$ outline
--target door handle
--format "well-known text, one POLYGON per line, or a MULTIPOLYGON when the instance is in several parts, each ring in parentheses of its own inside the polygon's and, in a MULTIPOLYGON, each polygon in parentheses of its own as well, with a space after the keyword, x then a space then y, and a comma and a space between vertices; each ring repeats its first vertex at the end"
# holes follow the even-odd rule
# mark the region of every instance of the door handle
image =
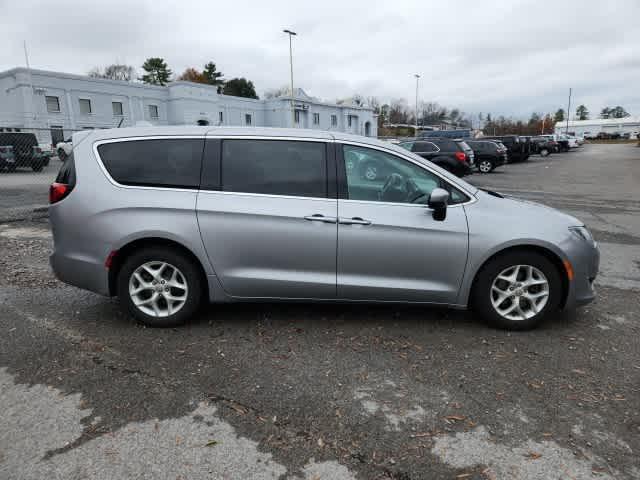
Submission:
POLYGON ((353 217, 349 219, 343 218, 339 218, 338 221, 339 224, 348 225, 370 225, 372 222, 368 220, 363 219, 360 217, 353 217))
POLYGON ((337 222, 337 218, 333 217, 326 217, 323 215, 319 214, 315 214, 313 215, 305 216, 304 219, 310 221, 317 221, 327 223, 335 223, 337 222))

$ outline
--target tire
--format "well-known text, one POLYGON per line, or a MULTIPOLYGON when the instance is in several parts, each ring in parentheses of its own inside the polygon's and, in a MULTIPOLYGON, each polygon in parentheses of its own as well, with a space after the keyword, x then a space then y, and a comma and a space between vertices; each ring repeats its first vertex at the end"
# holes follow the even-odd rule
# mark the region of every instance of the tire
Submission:
POLYGON ((491 161, 487 160, 483 160, 478 163, 478 171, 481 173, 486 174, 491 172, 494 168, 493 164, 491 161))
POLYGON ((540 150, 540 155, 543 157, 545 157, 549 155, 549 150, 545 148, 544 148, 540 150))
POLYGON ((491 260, 483 266, 476 278, 471 296, 471 306, 486 322, 495 327, 508 330, 526 330, 534 328, 559 309, 563 287, 559 271, 551 261, 541 254, 522 250, 506 253, 491 260), (518 280, 512 284, 497 277, 513 277, 514 273, 518 275, 518 280), (538 282, 546 280, 546 285, 538 284, 525 287, 527 275, 531 281, 538 282), (494 305, 494 301, 504 313, 513 308, 519 308, 503 316, 494 305), (534 300, 537 307, 533 308, 531 301, 526 298, 531 295, 537 295, 534 300), (500 291, 505 291, 501 296, 500 291), (547 295, 545 299, 545 288, 547 295))
POLYGON ((150 327, 169 327, 182 325, 196 313, 203 299, 204 284, 198 267, 193 260, 175 249, 159 246, 146 248, 135 251, 124 260, 117 277, 117 293, 121 304, 130 315, 140 322, 150 327), (137 288, 140 292, 134 295, 137 301, 144 304, 136 307, 132 294, 137 288), (155 278, 145 267, 157 272, 155 278), (175 299, 169 302, 165 295, 170 295, 175 299), (160 271, 161 264, 165 264, 164 270, 160 271), (172 277, 172 273, 177 270, 178 274, 172 277), (155 297, 155 301, 150 300, 155 297))

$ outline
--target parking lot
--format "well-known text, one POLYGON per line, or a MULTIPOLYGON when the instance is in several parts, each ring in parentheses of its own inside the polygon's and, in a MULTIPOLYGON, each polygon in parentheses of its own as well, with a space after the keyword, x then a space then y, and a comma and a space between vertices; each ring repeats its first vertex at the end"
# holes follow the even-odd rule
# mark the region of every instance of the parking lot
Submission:
MULTIPOLYGON (((516 333, 489 329, 470 313, 408 306, 278 304, 213 305, 203 310, 196 321, 183 328, 162 330, 142 328, 120 311, 117 301, 65 286, 53 278, 48 265, 51 238, 46 218, 0 223, 0 399, 0 479, 166 478, 409 479, 640 479, 640 164, 640 149, 632 145, 585 145, 571 152, 504 166, 489 174, 469 177, 470 183, 557 207, 585 221, 599 243, 602 255, 597 302, 575 312, 564 313, 535 331, 516 333)), ((46 187, 59 165, 56 159, 43 173, 26 172, 0 175, 1 220, 19 208, 36 209, 46 201, 46 187)))

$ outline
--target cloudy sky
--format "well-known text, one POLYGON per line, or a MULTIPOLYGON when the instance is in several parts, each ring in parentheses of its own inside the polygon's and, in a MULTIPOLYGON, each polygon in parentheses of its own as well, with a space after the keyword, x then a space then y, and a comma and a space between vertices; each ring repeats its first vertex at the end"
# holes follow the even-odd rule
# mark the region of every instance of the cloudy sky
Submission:
POLYGON ((24 65, 23 40, 27 41, 32 67, 83 74, 95 66, 121 61, 139 67, 148 56, 163 56, 175 73, 213 60, 226 77, 245 76, 254 82, 259 93, 288 84, 289 73, 288 42, 283 27, 299 32, 294 41, 294 82, 312 95, 331 100, 358 93, 386 100, 403 97, 414 103, 416 73, 421 74, 420 99, 462 108, 466 112, 528 116, 532 111, 547 112, 566 106, 568 88, 574 87, 574 106, 582 102, 594 113, 605 105, 622 105, 634 115, 640 115, 640 0, 451 0, 379 1, 325 0, 314 2, 302 0, 220 1, 155 0, 57 1, 0 0, 0 70, 24 65))

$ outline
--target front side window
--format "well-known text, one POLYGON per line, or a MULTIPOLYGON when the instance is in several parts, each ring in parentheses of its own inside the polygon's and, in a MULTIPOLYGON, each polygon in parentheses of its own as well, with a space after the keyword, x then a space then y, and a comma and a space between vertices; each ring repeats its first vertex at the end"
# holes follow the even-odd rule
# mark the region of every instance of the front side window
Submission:
POLYGON ((370 148, 347 145, 343 145, 343 154, 345 161, 348 196, 349 200, 373 201, 412 204, 426 204, 432 191, 436 188, 446 188, 451 194, 449 204, 460 203, 466 200, 466 196, 433 173, 395 155, 370 148))
POLYGON ((151 119, 158 119, 159 117, 158 105, 149 105, 149 114, 151 119))
POLYGON ((154 139, 117 142, 101 144, 98 148, 98 153, 106 169, 113 179, 122 185, 149 186, 183 188, 198 188, 200 176, 201 159, 204 139, 154 139))
POLYGON ((48 114, 49 113, 59 113, 60 111, 59 98, 56 96, 45 96, 46 106, 48 114))
POLYGON ((91 102, 89 99, 79 99, 79 103, 80 113, 83 114, 90 114, 92 113, 91 102))
POLYGON ((234 140, 223 140, 222 155, 222 190, 234 192, 266 194, 323 198, 327 196, 326 144, 319 142, 268 140, 234 140))

